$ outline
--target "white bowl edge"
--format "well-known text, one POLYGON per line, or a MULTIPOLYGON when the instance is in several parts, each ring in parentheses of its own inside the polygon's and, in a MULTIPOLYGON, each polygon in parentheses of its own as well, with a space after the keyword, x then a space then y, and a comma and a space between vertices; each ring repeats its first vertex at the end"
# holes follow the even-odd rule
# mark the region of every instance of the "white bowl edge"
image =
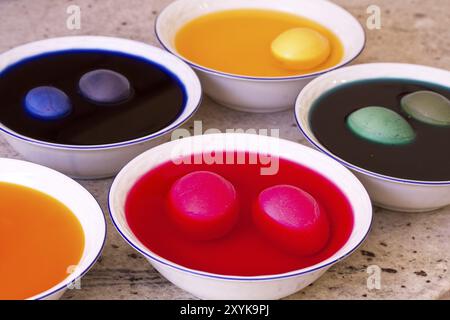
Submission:
POLYGON ((214 278, 222 280, 237 281, 265 281, 293 277, 325 268, 343 259, 353 252, 365 239, 370 229, 372 221, 372 207, 368 195, 358 179, 351 174, 349 170, 316 151, 289 141, 267 137, 244 134, 213 134, 202 136, 197 136, 167 143, 154 148, 144 153, 133 160, 117 175, 110 190, 109 201, 110 214, 113 222, 119 232, 130 245, 145 256, 169 267, 198 276, 214 278), (189 269, 167 260, 152 252, 141 243, 133 234, 126 221, 123 205, 126 199, 128 192, 138 178, 156 166, 171 159, 166 155, 179 147, 183 155, 187 155, 217 150, 231 150, 228 139, 233 140, 237 151, 262 152, 268 152, 267 145, 272 144, 271 154, 279 154, 282 158, 302 163, 315 170, 334 182, 346 194, 352 194, 351 198, 347 197, 351 204, 355 215, 354 229, 347 243, 331 257, 320 263, 310 267, 280 275, 276 275, 249 277, 241 277, 220 275, 189 269), (332 177, 336 178, 336 176, 342 177, 345 183, 337 183, 332 177), (277 151, 272 147, 278 143, 282 151, 277 151), (327 166, 321 167, 324 162, 327 166))
POLYGON ((29 298, 31 300, 37 300, 51 298, 59 295, 62 291, 66 290, 68 285, 84 276, 95 263, 100 256, 106 239, 106 220, 102 210, 96 200, 86 189, 76 182, 68 177, 54 170, 39 165, 24 161, 2 158, 0 158, 0 181, 24 186, 39 191, 52 197, 66 205, 77 218, 82 226, 85 236, 85 246, 82 257, 78 265, 68 277, 58 284, 41 293, 29 298))

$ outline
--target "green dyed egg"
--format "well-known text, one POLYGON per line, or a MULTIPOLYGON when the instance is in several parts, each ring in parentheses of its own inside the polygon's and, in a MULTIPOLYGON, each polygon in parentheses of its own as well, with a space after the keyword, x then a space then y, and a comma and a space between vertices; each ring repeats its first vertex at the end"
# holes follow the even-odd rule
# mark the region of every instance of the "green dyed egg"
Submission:
POLYGON ((408 122, 401 116, 397 113, 384 107, 370 106, 358 110, 352 113, 347 119, 347 125, 350 131, 361 138, 377 143, 388 145, 401 145, 411 143, 415 138, 415 132, 408 122))
POLYGON ((403 111, 416 120, 429 124, 439 126, 450 126, 450 103, 449 99, 435 92, 429 91, 418 91, 402 97, 401 104, 403 111))

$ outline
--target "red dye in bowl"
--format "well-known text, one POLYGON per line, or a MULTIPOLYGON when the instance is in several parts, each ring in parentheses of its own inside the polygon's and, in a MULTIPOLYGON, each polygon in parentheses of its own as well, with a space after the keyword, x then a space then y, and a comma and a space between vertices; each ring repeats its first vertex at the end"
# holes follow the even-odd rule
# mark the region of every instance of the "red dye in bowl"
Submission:
MULTIPOLYGON (((138 180, 129 192, 125 206, 126 219, 135 236, 150 250, 161 257, 185 267, 211 273, 233 276, 258 276, 279 274, 293 271, 314 265, 328 258, 338 251, 347 242, 353 227, 353 214, 351 206, 345 196, 332 182, 313 170, 285 159, 279 159, 279 169, 277 175, 261 175, 262 164, 212 164, 176 164, 170 161, 151 170, 138 180), (304 256, 290 253, 261 231, 254 222, 252 211, 255 202, 262 191, 276 185, 289 185, 300 189, 312 196, 320 206, 321 214, 325 215, 329 223, 329 234, 328 241, 322 249, 312 255, 304 256), (185 232, 180 232, 180 226, 174 222, 167 204, 170 191, 175 182, 184 176, 197 171, 206 171, 215 173, 227 180, 233 185, 239 199, 238 220, 230 231, 217 239, 208 241, 196 239, 185 232)), ((235 154, 235 159, 242 158, 243 154, 235 154)), ((251 155, 247 153, 245 157, 249 159, 251 155)))

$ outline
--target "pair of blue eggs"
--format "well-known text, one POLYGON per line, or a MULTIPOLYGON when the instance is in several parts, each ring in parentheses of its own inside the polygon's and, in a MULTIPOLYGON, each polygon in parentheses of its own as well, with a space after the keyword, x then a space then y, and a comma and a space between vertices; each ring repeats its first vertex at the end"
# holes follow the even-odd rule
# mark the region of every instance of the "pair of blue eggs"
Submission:
MULTIPOLYGON (((86 73, 80 79, 78 85, 79 91, 84 98, 95 104, 104 105, 114 105, 122 102, 128 99, 131 94, 131 85, 127 78, 121 74, 111 70, 103 69, 98 69, 86 73)), ((27 94, 24 101, 24 107, 28 114, 35 118, 42 120, 57 120, 65 117, 71 113, 73 107, 69 97, 65 92, 55 87, 49 86, 41 86, 31 89, 27 94)))

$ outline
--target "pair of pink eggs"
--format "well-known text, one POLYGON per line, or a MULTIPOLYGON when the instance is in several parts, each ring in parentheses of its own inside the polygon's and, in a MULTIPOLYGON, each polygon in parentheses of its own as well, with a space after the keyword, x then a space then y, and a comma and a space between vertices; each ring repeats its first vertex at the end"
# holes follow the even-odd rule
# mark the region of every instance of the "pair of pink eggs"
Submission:
MULTIPOLYGON (((328 241, 330 234, 330 225, 327 215, 316 200, 308 193, 292 185, 276 185, 263 190, 259 194, 256 199, 247 199, 252 202, 252 220, 254 224, 262 234, 283 250, 299 256, 308 256, 316 254, 324 248, 328 241)), ((203 241, 212 241, 227 236, 239 222, 241 213, 239 204, 240 200, 235 188, 232 183, 220 175, 207 171, 196 171, 183 176, 174 183, 170 189, 167 202, 169 215, 177 227, 184 233, 193 239, 203 241)))

